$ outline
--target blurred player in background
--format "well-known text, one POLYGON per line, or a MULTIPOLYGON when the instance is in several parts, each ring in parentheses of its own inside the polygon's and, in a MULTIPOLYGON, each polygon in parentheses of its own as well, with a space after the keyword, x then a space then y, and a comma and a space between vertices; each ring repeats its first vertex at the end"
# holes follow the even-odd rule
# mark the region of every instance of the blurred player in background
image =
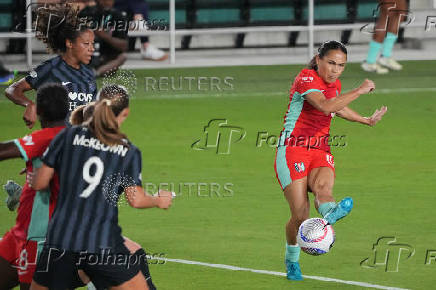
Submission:
MULTIPOLYGON (((37 246, 42 246, 45 237, 49 219, 55 207, 59 185, 57 177, 50 183, 50 190, 38 191, 33 190, 27 180, 23 188, 15 225, 5 234, 0 242, 0 289, 8 289, 20 284, 21 289, 28 289, 31 283, 36 264, 37 246)), ((38 89, 36 100, 36 110, 42 129, 34 132, 22 138, 0 144, 0 160, 22 157, 26 164, 26 170, 29 175, 42 164, 40 158, 52 140, 65 126, 65 118, 68 112, 68 98, 66 89, 59 84, 46 84, 38 89)))
POLYGON ((34 103, 24 95, 24 92, 34 89, 35 90, 45 83, 52 82, 61 84, 67 89, 69 98, 69 112, 73 111, 75 107, 95 100, 97 89, 94 73, 91 68, 87 66, 94 51, 94 32, 84 26, 78 26, 78 10, 69 4, 40 7, 37 11, 37 22, 36 29, 37 37, 45 43, 50 51, 58 54, 58 55, 44 62, 34 70, 30 72, 28 76, 14 83, 5 90, 6 97, 16 104, 26 108, 23 117, 26 125, 31 129, 36 121, 36 107, 34 103))
POLYGON ((96 49, 91 62, 91 66, 95 69, 96 76, 103 76, 108 73, 117 70, 126 60, 126 52, 128 48, 128 42, 127 38, 128 28, 128 21, 126 13, 117 10, 113 8, 114 0, 96 0, 97 5, 92 6, 88 6, 81 11, 79 15, 81 24, 91 23, 96 37, 95 46, 96 49))
POLYGON ((0 85, 6 86, 4 85, 10 85, 13 81, 17 73, 17 71, 12 72, 5 68, 2 62, 0 60, 0 85))
POLYGON ((307 191, 313 192, 315 199, 315 207, 324 219, 332 225, 338 220, 346 216, 351 210, 354 202, 348 197, 336 203, 333 197, 333 188, 335 176, 334 161, 330 151, 330 138, 329 134, 331 119, 334 114, 346 120, 372 126, 376 124, 386 112, 387 108, 383 107, 375 112, 371 117, 363 117, 348 107, 349 103, 356 99, 362 94, 367 94, 376 87, 371 80, 366 80, 357 88, 341 95, 341 83, 338 78, 344 70, 347 59, 347 50, 342 43, 335 41, 327 41, 318 49, 318 53, 311 61, 308 68, 301 71, 295 79, 290 91, 290 101, 287 112, 284 118, 284 128, 280 135, 276 156, 275 165, 276 175, 291 210, 291 217, 286 226, 286 246, 285 261, 287 269, 287 278, 291 280, 302 280, 302 276, 299 263, 300 248, 297 244, 296 237, 300 224, 309 217, 310 204, 307 191))
POLYGON ((379 9, 379 16, 376 23, 372 39, 369 44, 369 48, 367 58, 361 65, 363 70, 369 72, 375 72, 379 74, 384 74, 389 72, 389 69, 394 70, 401 70, 403 66, 392 58, 392 50, 398 38, 398 34, 401 18, 407 15, 407 5, 406 0, 379 0, 378 11, 379 9), (381 56, 377 61, 377 59, 381 50, 381 56))
MULTIPOLYGON (((153 29, 152 24, 154 23, 150 23, 148 14, 149 10, 147 2, 144 0, 115 0, 115 7, 121 11, 127 12, 131 17, 130 19, 136 21, 147 21, 147 27, 153 29)), ((149 36, 144 36, 140 37, 141 45, 140 49, 142 57, 147 60, 162 61, 168 58, 168 54, 162 50, 149 43, 149 36)), ((137 38, 132 38, 135 40, 137 38)))
POLYGON ((43 165, 37 172, 32 185, 37 190, 47 187, 55 171, 59 174, 60 190, 56 210, 50 222, 44 249, 38 262, 32 285, 32 289, 69 289, 77 274, 78 267, 83 269, 93 281, 99 279, 104 280, 109 289, 149 289, 138 264, 130 264, 114 263, 92 263, 89 259, 99 257, 103 253, 105 257, 118 256, 131 257, 130 251, 125 247, 118 220, 117 202, 123 190, 130 205, 136 208, 145 208, 158 207, 166 210, 171 204, 172 192, 160 191, 158 196, 152 196, 145 193, 142 187, 141 174, 142 160, 140 152, 119 129, 129 114, 129 99, 126 90, 116 85, 112 85, 101 89, 101 100, 96 103, 92 119, 86 127, 75 126, 62 131, 52 142, 42 158, 43 165), (58 255, 53 253, 53 249, 59 250, 58 255))

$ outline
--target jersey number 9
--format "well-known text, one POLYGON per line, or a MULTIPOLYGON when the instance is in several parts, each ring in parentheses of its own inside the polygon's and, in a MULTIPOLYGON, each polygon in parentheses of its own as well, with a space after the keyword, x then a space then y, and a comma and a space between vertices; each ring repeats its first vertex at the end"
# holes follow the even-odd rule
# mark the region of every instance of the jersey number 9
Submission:
POLYGON ((95 189, 99 184, 103 175, 104 169, 104 165, 102 161, 99 157, 93 156, 86 161, 83 167, 83 179, 89 184, 85 190, 81 193, 80 197, 83 198, 88 198, 95 189), (93 165, 96 167, 94 175, 90 176, 90 170, 93 165))

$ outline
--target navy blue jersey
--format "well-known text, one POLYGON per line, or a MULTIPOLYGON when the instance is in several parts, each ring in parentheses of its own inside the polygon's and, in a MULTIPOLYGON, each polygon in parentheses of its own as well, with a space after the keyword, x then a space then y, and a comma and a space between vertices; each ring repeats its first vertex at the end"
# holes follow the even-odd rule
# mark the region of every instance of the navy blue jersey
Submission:
POLYGON ((57 204, 48 228, 46 246, 77 252, 84 251, 91 253, 99 253, 105 249, 115 249, 124 242, 118 222, 118 200, 125 187, 136 186, 142 186, 141 177, 141 154, 139 149, 125 139, 125 145, 106 146, 93 136, 88 128, 77 126, 73 126, 62 131, 54 138, 47 150, 43 155, 42 160, 47 166, 54 168, 58 175, 60 187, 57 204))
POLYGON ((42 85, 49 82, 60 83, 67 89, 69 98, 69 110, 70 112, 67 117, 67 121, 70 114, 76 107, 96 100, 97 91, 97 87, 94 74, 92 70, 89 66, 82 64, 80 65, 80 69, 76 69, 67 64, 60 55, 45 61, 27 75, 25 79, 31 86, 33 89, 37 90, 42 85))

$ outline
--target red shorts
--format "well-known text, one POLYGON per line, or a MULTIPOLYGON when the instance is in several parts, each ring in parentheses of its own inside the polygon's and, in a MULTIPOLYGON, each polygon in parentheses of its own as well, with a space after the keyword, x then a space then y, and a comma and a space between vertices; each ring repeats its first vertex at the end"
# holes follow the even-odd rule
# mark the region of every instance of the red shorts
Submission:
POLYGON ((322 150, 316 149, 312 149, 308 150, 307 147, 285 146, 281 146, 277 148, 275 164, 274 169, 275 167, 276 176, 282 189, 282 190, 293 181, 305 177, 310 173, 312 169, 320 167, 330 167, 335 173, 333 155, 322 150))
POLYGON ((8 231, 3 237, 0 241, 0 257, 6 260, 10 263, 12 267, 16 268, 20 284, 21 283, 26 283, 30 284, 32 281, 33 275, 35 271, 37 259, 37 242, 24 240, 17 238, 12 232, 8 231))

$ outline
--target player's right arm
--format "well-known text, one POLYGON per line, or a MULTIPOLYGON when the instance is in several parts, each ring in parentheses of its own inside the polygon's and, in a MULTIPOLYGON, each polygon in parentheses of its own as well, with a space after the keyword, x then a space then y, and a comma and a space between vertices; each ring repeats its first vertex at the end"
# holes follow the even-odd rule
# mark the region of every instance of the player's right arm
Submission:
POLYGON ((25 122, 27 127, 32 128, 37 119, 36 109, 36 105, 29 99, 24 95, 24 92, 28 91, 33 89, 31 85, 27 82, 25 78, 22 79, 14 83, 8 87, 5 91, 5 96, 9 99, 15 104, 25 107, 27 107, 23 115, 23 118, 25 122))
POLYGON ((373 81, 366 79, 359 87, 348 92, 340 95, 336 97, 328 99, 319 91, 313 91, 308 93, 305 97, 308 102, 318 110, 322 112, 326 115, 339 111, 343 109, 350 103, 356 99, 362 94, 366 94, 375 89, 375 85, 373 81))
POLYGON ((14 142, 15 141, 10 141, 6 142, 0 143, 0 161, 1 161, 12 158, 17 158, 21 157, 21 154, 18 148, 14 142))
POLYGON ((167 209, 171 206, 172 200, 172 193, 167 191, 162 190, 161 189, 157 195, 151 195, 145 192, 141 186, 130 186, 125 189, 125 195, 128 201, 129 205, 135 208, 150 208, 157 207, 163 209, 167 209))

